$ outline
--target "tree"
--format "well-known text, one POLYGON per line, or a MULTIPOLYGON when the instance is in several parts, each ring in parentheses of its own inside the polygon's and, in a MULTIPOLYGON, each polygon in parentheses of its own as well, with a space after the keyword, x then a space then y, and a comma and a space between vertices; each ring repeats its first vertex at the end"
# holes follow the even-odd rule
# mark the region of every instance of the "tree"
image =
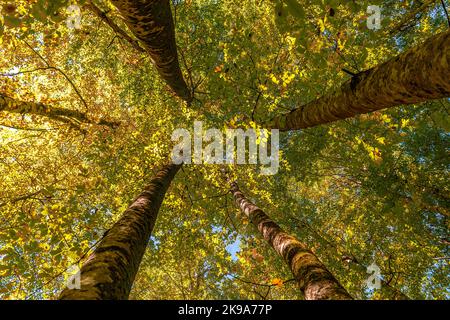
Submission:
POLYGON ((180 166, 170 164, 162 168, 145 189, 133 202, 122 215, 120 219, 106 233, 94 251, 84 264, 80 272, 81 288, 66 289, 60 294, 60 299, 127 299, 155 223, 160 207, 170 183, 180 166))
POLYGON ((260 209, 246 198, 239 189, 237 183, 233 182, 231 185, 231 191, 236 202, 240 209, 258 229, 264 238, 274 249, 288 264, 306 300, 343 299, 351 299, 351 297, 314 254, 303 244, 293 237, 287 234, 260 209))
POLYGON ((285 114, 277 116, 267 123, 268 127, 283 130, 297 130, 331 122, 382 109, 405 104, 413 104, 446 97, 450 95, 450 85, 445 75, 450 73, 450 30, 429 38, 423 43, 376 67, 354 75, 336 91, 300 107, 296 108, 285 114))
POLYGON ((135 36, 141 41, 145 49, 151 56, 160 75, 167 83, 172 90, 181 98, 190 104, 192 98, 191 93, 184 80, 179 65, 174 30, 173 20, 169 0, 156 0, 148 1, 136 0, 132 1, 114 0, 113 3, 120 11, 126 23, 135 36))
MULTIPOLYGON (((118 253, 113 250, 94 253, 99 243, 106 240, 134 199, 166 164, 175 142, 170 138, 175 129, 191 129, 194 121, 203 121, 204 128, 264 127, 273 119, 285 119, 291 110, 303 129, 280 132, 280 170, 273 176, 261 176, 259 165, 233 165, 228 168, 239 183, 286 233, 308 248, 353 299, 396 299, 400 292, 412 299, 447 299, 449 283, 448 244, 449 189, 448 185, 449 111, 447 67, 442 61, 448 61, 448 9, 443 1, 318 1, 191 0, 181 1, 122 1, 102 0, 56 1, 0 0, 0 168, 0 299, 56 299, 67 286, 68 266, 89 264, 88 259, 118 253), (381 289, 368 289, 366 267, 374 263, 380 268, 381 289), (379 5, 383 12, 378 30, 367 28, 368 5, 379 5), (411 90, 412 69, 422 70, 419 89, 411 90), (376 83, 382 71, 387 73, 392 89, 376 83), (152 21, 165 29, 161 36, 155 37, 152 21), (428 67, 419 53, 434 59, 443 58, 428 67), (401 64, 408 69, 398 71, 398 80, 388 73, 401 64), (426 51, 436 45, 438 38, 445 50, 426 51), (337 109, 320 104, 331 97, 337 109), (407 54, 418 59, 414 61, 397 60, 407 54), (302 105, 308 116, 303 119, 299 110, 302 105), (341 99, 343 89, 352 96, 341 99), (352 83, 360 96, 353 97, 352 83)), ((305 299, 288 264, 256 233, 247 216, 236 207, 222 176, 223 165, 182 165, 166 194, 150 236, 140 242, 143 253, 141 264, 135 254, 129 275, 111 261, 116 276, 122 279, 110 293, 125 296, 135 273, 129 297, 133 299, 305 299)))

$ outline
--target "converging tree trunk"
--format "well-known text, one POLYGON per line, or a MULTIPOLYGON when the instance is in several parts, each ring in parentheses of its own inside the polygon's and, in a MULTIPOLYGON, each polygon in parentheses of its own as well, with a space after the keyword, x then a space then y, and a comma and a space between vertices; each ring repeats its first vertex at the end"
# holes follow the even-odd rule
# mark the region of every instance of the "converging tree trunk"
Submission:
POLYGON ((143 191, 125 211, 121 217, 106 234, 97 247, 81 268, 81 289, 64 289, 59 299, 90 300, 106 300, 127 299, 154 226, 156 221, 157 215, 167 190, 180 166, 171 164, 163 167, 150 182, 143 191))
POLYGON ((144 48, 151 56, 159 73, 173 91, 181 98, 190 104, 192 97, 191 93, 183 77, 179 64, 176 45, 174 24, 169 0, 112 0, 112 2, 120 11, 127 25, 135 36, 141 41, 144 48))
POLYGON ((380 65, 356 75, 350 80, 344 83, 338 90, 292 110, 288 113, 277 116, 263 125, 269 128, 275 128, 283 131, 301 129, 315 126, 386 108, 402 105, 413 104, 435 99, 450 97, 450 30, 431 37, 422 44, 410 49, 380 65))
POLYGON ((343 299, 353 299, 314 254, 302 243, 294 237, 286 233, 259 208, 247 199, 239 189, 237 183, 233 182, 231 185, 231 191, 236 203, 240 209, 258 229, 264 238, 287 263, 299 285, 300 289, 307 300, 343 299))
POLYGON ((109 126, 109 127, 114 128, 120 125, 120 123, 102 119, 98 121, 94 121, 88 118, 86 114, 79 111, 55 107, 51 107, 41 103, 20 101, 11 98, 0 93, 0 112, 4 111, 12 113, 27 114, 32 114, 49 118, 57 121, 66 122, 74 121, 87 124, 93 124, 109 126))

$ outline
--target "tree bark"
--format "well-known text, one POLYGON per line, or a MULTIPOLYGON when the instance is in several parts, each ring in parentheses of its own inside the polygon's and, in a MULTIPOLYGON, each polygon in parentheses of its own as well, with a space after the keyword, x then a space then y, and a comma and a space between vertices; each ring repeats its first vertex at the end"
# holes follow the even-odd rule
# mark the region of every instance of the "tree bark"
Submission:
POLYGON ((41 103, 21 101, 16 100, 0 93, 0 112, 4 111, 12 113, 27 114, 33 114, 64 122, 68 122, 68 120, 72 119, 82 123, 91 124, 104 125, 113 128, 119 127, 120 123, 102 119, 96 122, 88 118, 86 114, 78 111, 63 108, 51 107, 41 103))
POLYGON ((157 215, 168 187, 181 166, 170 164, 163 167, 144 190, 125 211, 122 216, 105 235, 97 247, 81 268, 81 289, 64 289, 58 299, 71 300, 117 300, 127 299, 154 226, 156 221, 157 215))
POLYGON ((449 79, 450 69, 450 30, 431 37, 422 44, 410 49, 380 65, 356 75, 350 80, 346 82, 336 91, 272 119, 264 125, 268 128, 278 129, 282 131, 302 129, 336 121, 382 109, 403 105, 419 103, 430 100, 450 97, 450 83, 449 79))
POLYGON ((158 72, 175 94, 188 103, 192 102, 192 95, 183 77, 179 64, 176 45, 174 24, 169 0, 112 0, 112 2, 120 11, 127 25, 135 36, 141 41, 144 48, 150 55, 154 62, 158 72))
POLYGON ((119 36, 125 40, 136 50, 141 53, 146 52, 141 46, 140 47, 139 41, 134 39, 130 36, 116 24, 115 24, 113 20, 109 18, 105 12, 104 12, 91 1, 89 0, 86 5, 86 7, 103 21, 119 36))
POLYGON ((231 185, 231 191, 236 203, 240 209, 258 229, 264 238, 286 262, 289 266, 306 300, 347 300, 352 298, 314 254, 302 243, 294 237, 286 233, 259 208, 247 199, 239 189, 237 183, 233 182, 231 185))

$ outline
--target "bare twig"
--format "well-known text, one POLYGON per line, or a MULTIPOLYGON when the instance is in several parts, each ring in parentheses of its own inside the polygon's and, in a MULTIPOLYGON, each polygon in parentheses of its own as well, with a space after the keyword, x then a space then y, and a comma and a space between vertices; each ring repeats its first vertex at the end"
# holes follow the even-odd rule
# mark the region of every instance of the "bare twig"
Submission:
POLYGON ((448 12, 446 8, 446 6, 443 0, 441 0, 441 2, 444 12, 446 16, 449 27, 450 27, 450 18, 448 12))
POLYGON ((66 80, 68 81, 83 104, 87 112, 89 108, 85 100, 71 79, 67 76, 65 72, 58 68, 50 65, 45 58, 30 45, 26 40, 22 39, 21 39, 26 45, 29 48, 45 63, 46 67, 45 69, 52 69, 58 72, 63 75, 66 80))
POLYGON ((119 36, 125 40, 136 50, 141 53, 146 52, 139 44, 139 41, 134 39, 118 26, 113 20, 109 18, 105 12, 104 12, 91 1, 87 2, 86 7, 103 21, 109 26, 111 27, 116 34, 116 36, 119 36))

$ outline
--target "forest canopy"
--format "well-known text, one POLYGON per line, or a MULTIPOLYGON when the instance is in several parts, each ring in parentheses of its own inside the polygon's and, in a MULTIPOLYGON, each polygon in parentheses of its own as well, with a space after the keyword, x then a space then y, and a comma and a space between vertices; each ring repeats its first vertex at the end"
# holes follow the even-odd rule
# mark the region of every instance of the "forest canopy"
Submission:
POLYGON ((379 0, 159 0, 0 0, 0 299, 448 299, 450 294, 449 259, 449 190, 450 26, 449 1, 379 0), (195 122, 224 134, 228 130, 279 130, 279 135, 256 136, 255 144, 279 155, 275 174, 261 174, 261 163, 173 163, 171 155, 177 143, 172 134, 182 128, 194 138, 195 122), (66 288, 75 273, 81 276, 81 289, 66 288), (271 143, 279 136, 277 150, 271 143))

